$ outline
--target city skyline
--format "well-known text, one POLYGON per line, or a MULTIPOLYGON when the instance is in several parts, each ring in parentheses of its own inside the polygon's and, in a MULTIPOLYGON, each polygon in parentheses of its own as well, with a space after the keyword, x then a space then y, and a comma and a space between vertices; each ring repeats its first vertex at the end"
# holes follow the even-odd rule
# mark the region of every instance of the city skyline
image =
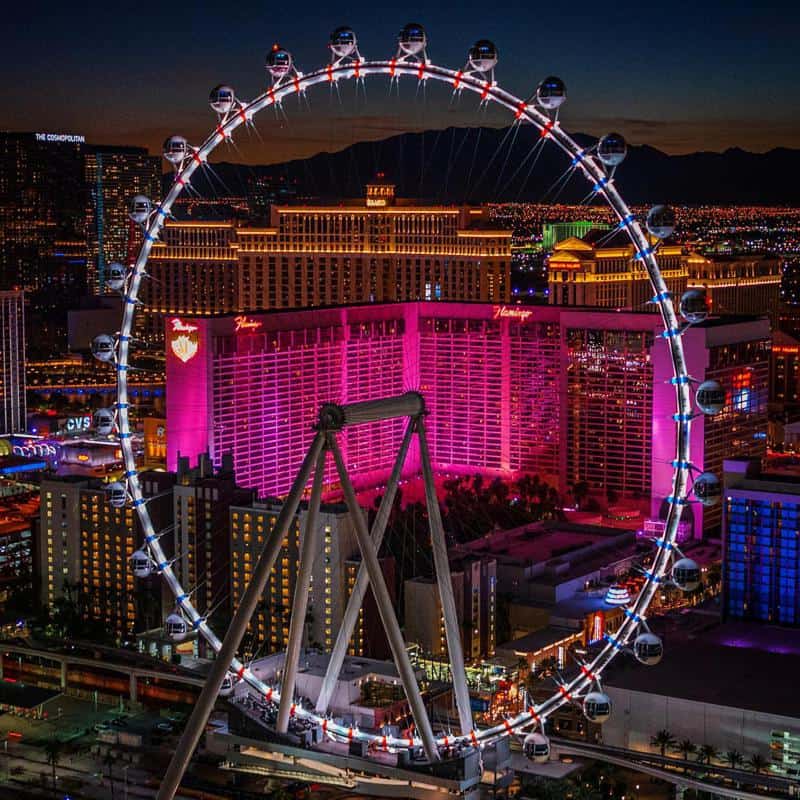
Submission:
MULTIPOLYGON (((9 13, 18 30, 5 52, 11 114, 0 124, 1 128, 79 133, 91 141, 145 146, 156 154, 163 138, 176 130, 195 140, 207 133, 213 118, 205 103, 211 86, 227 81, 246 99, 265 89, 264 55, 275 40, 292 51, 300 69, 311 70, 328 62, 326 44, 330 31, 339 24, 353 25, 366 58, 393 56, 398 29, 411 18, 427 26, 432 60, 457 68, 464 63, 467 48, 478 38, 489 37, 497 44, 500 56, 497 75, 500 84, 525 97, 547 73, 563 76, 571 96, 562 116, 568 128, 596 135, 617 128, 634 143, 645 143, 673 154, 738 146, 758 152, 778 147, 800 147, 800 90, 791 82, 794 39, 800 20, 798 11, 707 2, 701 6, 671 9, 670 15, 625 3, 599 13, 592 4, 577 5, 570 16, 555 8, 538 9, 534 17, 512 7, 496 6, 492 24, 477 26, 453 7, 411 8, 395 20, 363 3, 350 8, 345 19, 327 8, 311 9, 301 17, 279 7, 268 21, 251 3, 226 9, 222 34, 219 15, 207 8, 186 19, 161 15, 155 27, 140 24, 135 8, 107 10, 95 3, 79 8, 46 4, 34 23, 28 11, 18 8, 9 13), (192 71, 171 69, 182 62, 176 44, 183 36, 197 55, 192 71), (97 43, 93 50, 74 48, 78 36, 97 43)), ((241 136, 237 152, 245 163, 270 163, 341 148, 354 141, 380 138, 401 131, 483 122, 470 103, 452 107, 445 97, 420 102, 409 82, 402 87, 403 102, 395 103, 374 80, 355 109, 351 87, 343 87, 345 113, 320 90, 310 96, 313 113, 299 113, 287 102, 288 122, 262 127, 249 143, 241 136)), ((488 122, 501 125, 505 117, 488 115, 488 122)))
POLYGON ((530 797, 661 800, 702 791, 739 800, 792 795, 800 777, 800 719, 792 687, 800 660, 800 198, 791 177, 800 169, 800 90, 793 81, 800 12, 733 4, 513 6, 387 9, 358 2, 341 17, 323 7, 107 7, 91 0, 85 6, 12 10, 7 75, 14 131, 0 130, 0 728, 7 782, 23 794, 97 797, 194 794, 344 798, 403 795, 418 800, 530 797))

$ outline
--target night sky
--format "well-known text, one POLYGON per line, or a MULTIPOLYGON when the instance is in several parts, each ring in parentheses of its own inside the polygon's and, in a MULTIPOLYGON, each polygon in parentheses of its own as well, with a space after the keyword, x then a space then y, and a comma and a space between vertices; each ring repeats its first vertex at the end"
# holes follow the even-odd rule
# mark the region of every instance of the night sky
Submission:
MULTIPOLYGON (((741 147, 759 152, 782 146, 800 147, 800 11, 797 3, 773 3, 757 9, 754 2, 609 3, 605 2, 541 3, 414 3, 394 8, 373 0, 337 5, 307 0, 303 3, 15 3, 4 10, 5 33, 1 58, 5 87, 1 129, 84 133, 90 142, 145 145, 156 152, 167 133, 183 133, 196 144, 215 120, 207 104, 208 90, 218 82, 230 83, 242 99, 251 99, 265 88, 264 55, 275 40, 292 51, 299 69, 308 71, 328 62, 327 37, 335 26, 346 23, 355 29, 364 58, 388 58, 395 54, 397 31, 409 20, 426 26, 431 60, 457 69, 463 66, 468 46, 482 36, 494 40, 501 52, 496 78, 508 90, 527 97, 545 74, 557 74, 567 82, 569 98, 562 117, 569 130, 598 134, 617 128, 634 143, 646 143, 673 153, 741 147)), ((403 83, 400 102, 389 100, 385 81, 370 79, 356 106, 353 86, 342 86, 342 104, 323 86, 309 93, 312 112, 298 111, 294 97, 287 105, 288 124, 263 112, 257 134, 241 136, 238 151, 225 153, 225 159, 263 163, 339 148, 357 139, 380 138, 402 130, 504 122, 500 114, 479 115, 476 99, 465 97, 451 108, 447 89, 430 87, 426 98, 416 94, 415 82, 403 83)))

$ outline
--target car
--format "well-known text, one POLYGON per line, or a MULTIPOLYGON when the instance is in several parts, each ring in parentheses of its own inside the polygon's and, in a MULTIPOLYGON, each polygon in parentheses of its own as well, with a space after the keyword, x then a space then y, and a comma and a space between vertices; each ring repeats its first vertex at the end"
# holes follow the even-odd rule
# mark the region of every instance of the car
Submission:
POLYGON ((115 727, 121 728, 128 727, 128 723, 125 719, 121 718, 117 718, 112 720, 110 724, 115 727))
POLYGON ((165 722, 160 722, 156 724, 155 729, 161 732, 168 733, 173 732, 173 727, 170 722, 164 721, 165 722))

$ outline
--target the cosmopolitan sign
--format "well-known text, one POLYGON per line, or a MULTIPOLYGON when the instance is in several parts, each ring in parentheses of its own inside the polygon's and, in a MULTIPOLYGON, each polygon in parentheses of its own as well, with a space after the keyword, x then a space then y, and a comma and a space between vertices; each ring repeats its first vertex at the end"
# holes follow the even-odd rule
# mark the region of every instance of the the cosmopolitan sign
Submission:
POLYGON ((36 140, 40 142, 57 143, 71 143, 80 144, 85 143, 85 136, 74 134, 40 133, 36 133, 35 136, 36 140))
POLYGON ((497 319, 508 318, 523 322, 528 320, 533 314, 533 310, 516 307, 502 306, 495 306, 493 310, 493 319, 497 319))

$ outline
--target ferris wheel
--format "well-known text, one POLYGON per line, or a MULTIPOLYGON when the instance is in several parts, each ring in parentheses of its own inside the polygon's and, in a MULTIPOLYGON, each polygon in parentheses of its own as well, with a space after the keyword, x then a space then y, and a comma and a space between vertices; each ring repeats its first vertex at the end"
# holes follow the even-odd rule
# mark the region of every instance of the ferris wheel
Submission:
MULTIPOLYGON (((401 30, 395 55, 387 60, 363 60, 353 29, 337 28, 329 39, 330 62, 318 70, 302 74, 288 51, 275 44, 266 57, 268 88, 251 102, 242 101, 229 85, 214 87, 208 101, 218 120, 205 142, 196 146, 180 135, 167 138, 162 155, 175 169, 175 180, 160 203, 139 194, 132 199, 131 218, 143 231, 143 243, 133 266, 110 265, 107 284, 125 298, 120 333, 96 337, 92 348, 96 358, 114 365, 117 373, 117 402, 113 409, 101 409, 96 416, 97 432, 118 435, 125 465, 124 479, 109 485, 109 502, 116 507, 131 505, 137 512, 145 540, 132 557, 132 570, 138 579, 159 572, 175 597, 175 611, 166 618, 165 632, 177 642, 197 634, 219 655, 163 782, 159 797, 172 798, 218 694, 230 695, 236 682, 279 710, 279 716, 308 720, 319 727, 329 739, 341 742, 361 741, 378 750, 396 752, 421 747, 432 762, 452 746, 479 749, 511 735, 525 736, 525 753, 537 762, 549 758, 549 744, 544 732, 544 721, 565 703, 577 704, 589 720, 601 724, 611 715, 611 700, 602 688, 602 673, 616 656, 627 653, 645 665, 656 665, 663 656, 663 643, 647 626, 647 610, 658 588, 669 583, 689 592, 700 584, 700 568, 681 553, 676 540, 681 515, 693 492, 695 501, 708 505, 718 502, 722 491, 717 477, 708 473, 697 474, 690 460, 690 429, 693 416, 718 413, 725 404, 725 393, 719 383, 709 380, 696 387, 685 366, 682 332, 706 318, 709 309, 703 292, 687 290, 676 309, 657 263, 658 245, 675 231, 675 215, 667 206, 652 207, 642 225, 626 204, 615 185, 614 172, 628 153, 625 139, 615 132, 602 137, 595 147, 581 148, 560 125, 557 113, 567 97, 565 82, 554 76, 546 77, 528 99, 519 98, 501 88, 494 79, 499 54, 493 42, 482 40, 469 49, 465 65, 457 71, 434 64, 427 56, 428 39, 422 25, 410 23, 401 30), (308 709, 283 692, 281 686, 267 684, 236 656, 242 633, 220 639, 192 600, 192 589, 184 587, 159 541, 164 532, 155 530, 138 472, 132 438, 129 375, 133 327, 148 258, 175 203, 197 170, 203 170, 212 152, 265 109, 280 108, 287 96, 302 95, 313 86, 365 79, 372 76, 445 84, 456 94, 471 93, 485 106, 492 102, 508 112, 513 123, 530 125, 567 155, 572 169, 586 177, 593 195, 604 199, 617 217, 617 230, 626 232, 652 285, 652 303, 658 306, 673 368, 675 457, 672 487, 663 535, 654 541, 655 551, 638 596, 624 599, 624 618, 617 632, 606 636, 600 648, 543 703, 527 702, 524 710, 489 728, 477 729, 463 701, 466 688, 459 640, 448 638, 460 730, 447 736, 435 733, 409 697, 415 716, 415 732, 407 737, 360 729, 333 720, 324 708, 308 709)), ((411 393, 366 413, 421 419, 425 399, 411 393)), ((296 481, 302 493, 319 452, 307 455, 304 479, 296 481)), ((350 406, 324 408, 319 418, 352 411, 350 406)), ((316 469, 313 493, 319 490, 322 470, 316 469)))

